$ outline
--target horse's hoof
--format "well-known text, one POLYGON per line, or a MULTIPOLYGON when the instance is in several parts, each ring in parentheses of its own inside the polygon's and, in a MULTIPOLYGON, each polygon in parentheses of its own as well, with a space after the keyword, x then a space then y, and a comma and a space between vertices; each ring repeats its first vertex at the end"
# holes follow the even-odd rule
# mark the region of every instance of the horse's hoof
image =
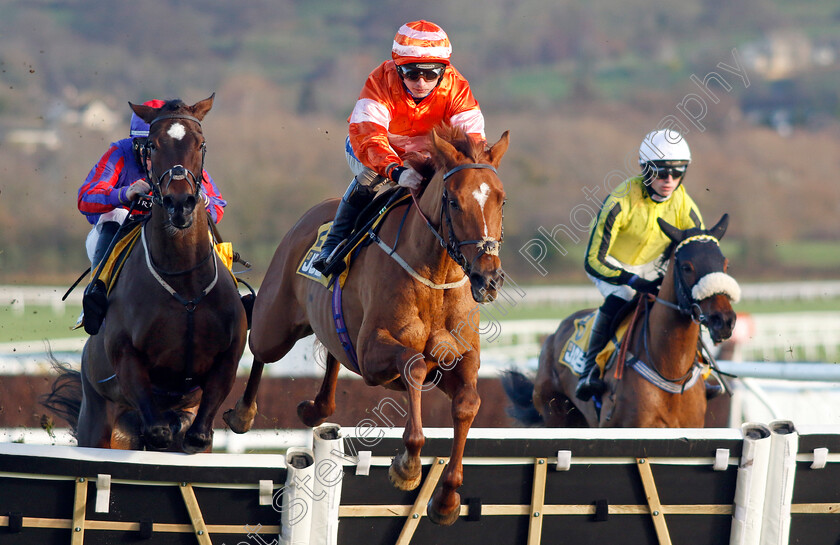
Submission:
POLYGON ((430 499, 427 505, 427 515, 431 522, 443 526, 450 526, 460 517, 460 496, 455 492, 458 502, 453 510, 449 513, 440 513, 433 507, 434 499, 430 499))
POLYGON ((223 415, 223 420, 230 428, 234 433, 241 434, 245 433, 251 429, 257 410, 257 405, 255 401, 250 407, 244 408, 241 397, 237 402, 234 409, 227 410, 223 415))
POLYGON ((422 480, 422 472, 418 471, 416 475, 412 477, 405 477, 400 474, 400 472, 395 468, 399 457, 394 460, 389 469, 389 479, 393 486, 398 489, 408 491, 413 490, 419 486, 422 480))
POLYGON ((315 403, 311 400, 307 400, 298 404, 297 409, 298 416, 302 423, 309 427, 316 427, 322 424, 326 421, 326 417, 322 417, 315 409, 315 403))
POLYGON ((213 434, 212 430, 208 433, 191 433, 189 430, 185 435, 183 443, 183 452, 190 454, 209 451, 212 445, 213 434))
POLYGON ((149 428, 144 434, 144 441, 146 446, 152 450, 168 450, 172 444, 174 437, 171 427, 167 425, 160 425, 149 428))

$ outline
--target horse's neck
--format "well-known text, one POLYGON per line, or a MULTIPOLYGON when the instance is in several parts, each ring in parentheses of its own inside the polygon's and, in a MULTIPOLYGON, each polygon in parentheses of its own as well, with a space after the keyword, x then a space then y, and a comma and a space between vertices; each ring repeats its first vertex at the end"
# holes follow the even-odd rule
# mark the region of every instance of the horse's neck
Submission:
MULTIPOLYGON (((637 342, 638 356, 643 359, 650 357, 651 361, 646 363, 654 364, 660 373, 667 378, 678 378, 689 371, 695 359, 699 333, 699 326, 689 318, 683 315, 679 311, 657 301, 651 308, 647 328, 647 350, 645 350, 643 337, 639 336, 637 342)), ((677 306, 676 288, 673 281, 673 275, 670 270, 666 274, 658 297, 677 306)))
POLYGON ((444 185, 442 174, 438 173, 429 183, 422 195, 417 201, 423 216, 415 210, 407 221, 405 235, 406 241, 404 258, 417 270, 424 269, 429 278, 436 282, 443 282, 450 281, 454 270, 460 271, 460 267, 451 260, 437 238, 426 223, 424 216, 444 239, 448 241, 448 237, 445 221, 441 218, 443 189, 444 185))
POLYGON ((207 258, 210 246, 206 211, 202 208, 197 208, 194 213, 194 221, 190 227, 185 229, 177 229, 167 224, 165 211, 159 207, 155 207, 145 229, 145 234, 148 244, 149 254, 155 266, 165 271, 174 272, 187 270, 194 267, 207 258))

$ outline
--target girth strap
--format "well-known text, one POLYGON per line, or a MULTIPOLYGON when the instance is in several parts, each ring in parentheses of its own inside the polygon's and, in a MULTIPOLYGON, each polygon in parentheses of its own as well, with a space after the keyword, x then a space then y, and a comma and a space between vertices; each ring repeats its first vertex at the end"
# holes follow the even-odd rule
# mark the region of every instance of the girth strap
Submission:
POLYGON ((342 305, 342 294, 340 282, 335 282, 333 287, 332 308, 333 317, 337 334, 350 362, 357 373, 361 374, 356 353, 351 340, 349 334, 343 314, 342 305))

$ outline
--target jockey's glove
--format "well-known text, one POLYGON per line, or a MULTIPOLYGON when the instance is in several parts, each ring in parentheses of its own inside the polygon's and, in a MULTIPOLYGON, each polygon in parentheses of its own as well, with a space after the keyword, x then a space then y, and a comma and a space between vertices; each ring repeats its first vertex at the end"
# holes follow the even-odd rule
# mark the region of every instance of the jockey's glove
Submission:
POLYGON ((423 180, 422 176, 416 171, 408 167, 401 166, 393 168, 392 177, 400 186, 413 190, 419 188, 423 180))
POLYGON ((656 280, 647 280, 636 275, 633 275, 627 284, 636 291, 655 295, 658 294, 662 279, 661 277, 656 280))
POLYGON ((140 179, 131 184, 128 189, 126 193, 126 198, 131 201, 137 199, 142 196, 146 195, 150 191, 151 187, 144 179, 140 179))

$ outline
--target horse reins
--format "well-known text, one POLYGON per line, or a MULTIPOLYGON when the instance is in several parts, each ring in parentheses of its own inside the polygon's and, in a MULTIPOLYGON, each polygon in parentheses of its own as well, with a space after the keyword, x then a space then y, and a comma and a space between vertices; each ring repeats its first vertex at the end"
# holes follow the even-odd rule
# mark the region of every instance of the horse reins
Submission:
MULTIPOLYGON (((449 207, 448 192, 444 184, 441 200, 440 224, 446 219, 448 243, 426 216, 420 207, 414 191, 411 192, 412 200, 420 215, 435 236, 442 247, 446 249, 447 253, 462 269, 467 276, 471 275, 472 268, 477 260, 486 253, 490 255, 498 255, 504 235, 503 224, 501 237, 497 240, 489 237, 479 240, 473 240, 459 241, 454 232, 449 207), (478 249, 478 251, 472 262, 468 263, 466 258, 462 252, 460 247, 474 243, 478 249)), ((496 169, 492 165, 480 163, 465 163, 452 168, 443 175, 444 182, 455 173, 465 169, 487 169, 498 175, 496 169)))

